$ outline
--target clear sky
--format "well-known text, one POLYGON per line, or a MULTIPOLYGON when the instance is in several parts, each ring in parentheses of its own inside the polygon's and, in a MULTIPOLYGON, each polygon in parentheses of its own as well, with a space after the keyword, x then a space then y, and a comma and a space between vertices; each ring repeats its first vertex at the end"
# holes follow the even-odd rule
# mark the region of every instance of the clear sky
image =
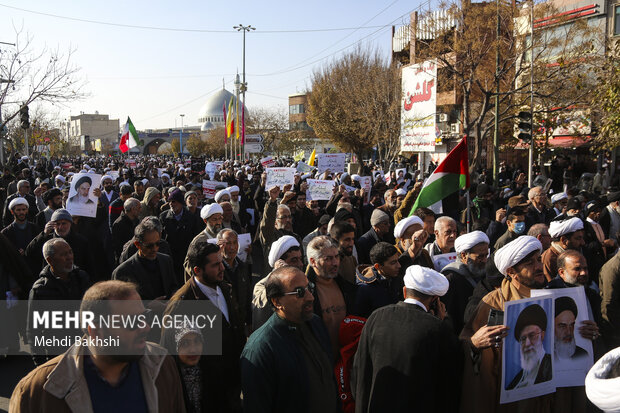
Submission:
POLYGON ((221 88, 224 77, 226 88, 232 92, 235 73, 242 70, 242 35, 231 28, 239 24, 255 26, 257 30, 246 35, 246 79, 248 83, 247 105, 250 110, 256 107, 287 107, 287 96, 309 88, 312 71, 359 44, 378 48, 388 58, 391 47, 391 25, 401 26, 409 21, 409 12, 419 7, 423 0, 337 0, 289 1, 262 0, 233 2, 205 0, 201 1, 130 0, 126 1, 0 0, 0 41, 11 42, 15 40, 15 26, 32 35, 36 47, 76 48, 72 61, 80 67, 90 97, 57 110, 60 118, 78 114, 99 112, 121 120, 121 125, 129 115, 137 129, 180 127, 180 114, 185 114, 185 125, 197 125, 198 111, 209 95, 221 88), (180 29, 189 31, 158 30, 124 27, 65 19, 44 14, 115 24, 180 29), (315 31, 319 29, 338 29, 358 28, 349 30, 315 31))

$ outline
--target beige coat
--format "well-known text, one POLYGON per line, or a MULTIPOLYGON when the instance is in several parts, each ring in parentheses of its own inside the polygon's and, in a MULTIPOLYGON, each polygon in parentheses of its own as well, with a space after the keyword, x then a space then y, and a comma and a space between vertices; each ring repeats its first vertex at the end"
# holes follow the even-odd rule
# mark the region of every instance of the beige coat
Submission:
MULTIPOLYGON (((69 412, 92 413, 92 405, 87 383, 83 373, 84 362, 83 347, 72 346, 63 354, 38 367, 32 371, 20 381, 14 390, 10 400, 9 413, 60 413, 69 412)), ((163 347, 153 343, 147 342, 146 353, 139 361, 139 367, 142 378, 148 411, 152 413, 163 412, 186 412, 181 380, 175 362, 163 347)))

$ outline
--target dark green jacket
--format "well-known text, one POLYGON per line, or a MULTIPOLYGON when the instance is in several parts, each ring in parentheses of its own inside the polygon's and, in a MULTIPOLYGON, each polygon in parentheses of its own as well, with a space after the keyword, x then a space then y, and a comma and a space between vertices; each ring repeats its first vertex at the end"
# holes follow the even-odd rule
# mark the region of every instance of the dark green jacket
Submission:
MULTIPOLYGON (((265 324, 251 335, 241 355, 241 376, 245 413, 255 413, 304 412, 308 405, 307 382, 307 373, 303 354, 295 335, 295 327, 290 323, 280 318, 274 313, 265 324)), ((321 319, 314 314, 312 319, 307 324, 333 364, 331 345, 328 333, 321 319)))

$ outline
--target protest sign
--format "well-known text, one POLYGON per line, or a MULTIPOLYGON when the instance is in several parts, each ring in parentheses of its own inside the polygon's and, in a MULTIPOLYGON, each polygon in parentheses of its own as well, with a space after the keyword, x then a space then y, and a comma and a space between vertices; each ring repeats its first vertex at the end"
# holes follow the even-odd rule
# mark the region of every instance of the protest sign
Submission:
POLYGON ((246 249, 251 245, 251 234, 247 233, 245 234, 239 234, 238 237, 238 250, 237 255, 240 260, 244 262, 246 262, 248 258, 246 249))
POLYGON ((131 158, 127 159, 126 158, 125 163, 126 165, 131 168, 136 168, 136 160, 131 158))
POLYGON ((321 180, 307 179, 308 188, 306 194, 306 198, 308 201, 313 200, 329 200, 333 194, 333 188, 336 183, 332 180, 321 180))
POLYGON ((274 165, 275 165, 275 160, 270 156, 263 158, 260 160, 261 164, 264 168, 268 168, 274 165))
POLYGON ((301 173, 306 173, 310 172, 314 169, 312 166, 308 165, 302 161, 299 161, 296 170, 301 173))
POLYGON ((79 173, 74 175, 70 184, 70 188, 67 201, 66 208, 72 216, 96 217, 98 198, 93 194, 93 190, 100 187, 101 175, 89 173, 79 173))
POLYGON ((213 199, 217 190, 217 186, 222 183, 221 182, 208 180, 203 180, 202 183, 202 187, 205 200, 206 199, 213 199))
POLYGON ((383 170, 375 170, 377 171, 373 171, 372 175, 375 182, 379 179, 384 180, 384 174, 383 170))
POLYGON ((555 305, 554 318, 554 332, 555 336, 553 352, 554 356, 553 374, 555 387, 584 386, 585 378, 593 363, 593 350, 592 341, 582 337, 578 330, 584 321, 589 320, 588 306, 584 288, 580 286, 572 288, 548 289, 541 290, 531 289, 531 297, 552 297, 555 305))
POLYGON ((295 168, 266 168, 267 177, 266 182, 265 188, 268 190, 276 186, 280 187, 282 190, 286 184, 294 185, 294 177, 296 172, 295 168))
POLYGON ((119 176, 119 171, 115 170, 111 170, 107 172, 107 175, 111 176, 115 183, 119 176))
POLYGON ((349 186, 347 185, 343 185, 345 186, 345 190, 348 192, 354 192, 358 189, 355 187, 349 186))
POLYGON ((346 153, 342 153, 330 154, 331 153, 323 154, 316 154, 317 158, 317 164, 318 172, 321 173, 327 170, 333 173, 345 172, 346 157, 346 153))
POLYGON ((508 336, 503 339, 502 352, 502 370, 500 400, 500 405, 555 392, 553 367, 554 319, 554 300, 550 297, 536 297, 505 302, 504 307, 504 324, 509 327, 508 336))
POLYGON ((447 265, 451 263, 456 261, 456 259, 457 255, 456 252, 441 254, 440 254, 432 256, 432 258, 436 271, 442 272, 440 271, 447 265))
POLYGON ((372 185, 372 178, 368 176, 365 176, 360 178, 359 182, 362 189, 364 189, 365 193, 365 197, 364 202, 365 205, 369 204, 372 185))
POLYGON ((205 166, 205 173, 208 175, 209 179, 213 179, 218 170, 218 165, 214 162, 208 162, 205 166))

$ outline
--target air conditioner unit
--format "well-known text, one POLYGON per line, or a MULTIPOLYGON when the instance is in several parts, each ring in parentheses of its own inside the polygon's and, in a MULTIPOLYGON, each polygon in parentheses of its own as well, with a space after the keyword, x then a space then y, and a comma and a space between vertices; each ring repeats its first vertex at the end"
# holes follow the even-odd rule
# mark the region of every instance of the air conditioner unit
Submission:
POLYGON ((447 122, 448 120, 448 114, 442 113, 441 112, 438 116, 439 122, 447 122))
POLYGON ((461 132, 461 124, 459 123, 452 123, 454 124, 450 124, 450 133, 455 134, 460 134, 461 132))

